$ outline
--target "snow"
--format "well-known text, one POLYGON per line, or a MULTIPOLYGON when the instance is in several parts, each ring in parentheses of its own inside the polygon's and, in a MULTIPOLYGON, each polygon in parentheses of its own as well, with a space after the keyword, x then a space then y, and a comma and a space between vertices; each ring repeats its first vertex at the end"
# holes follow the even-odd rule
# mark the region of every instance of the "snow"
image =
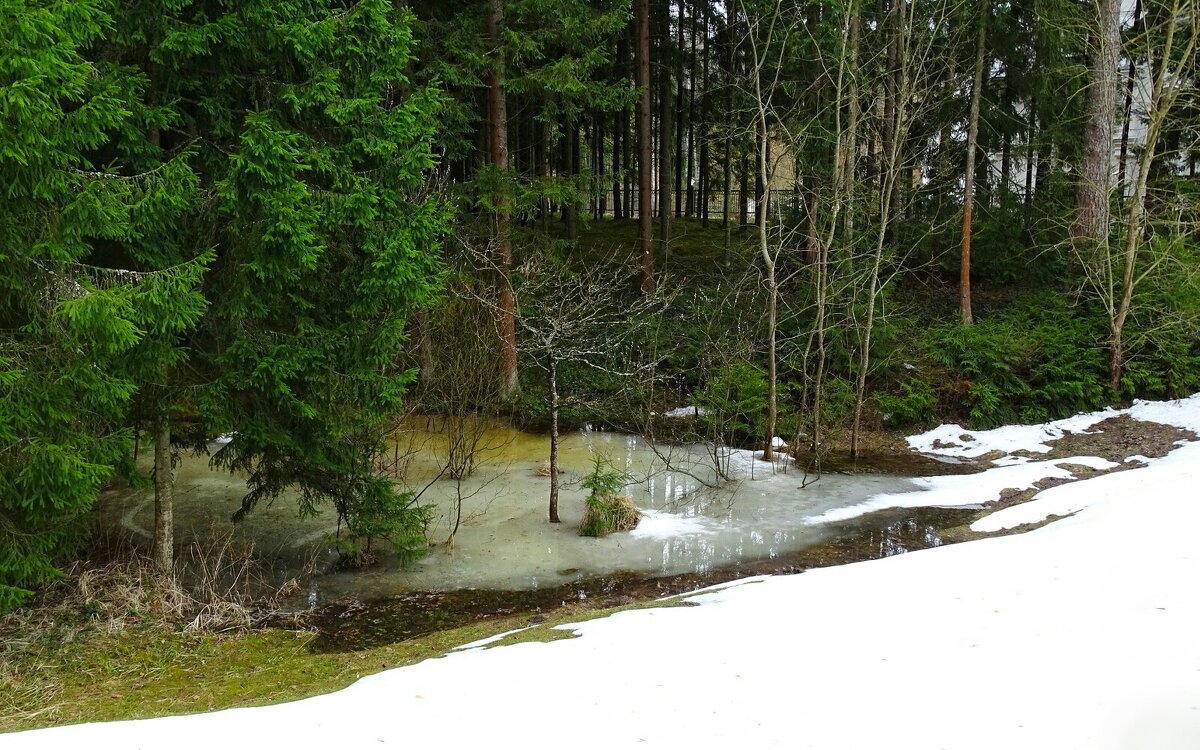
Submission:
POLYGON ((683 418, 705 416, 707 415, 707 411, 701 407, 693 406, 682 406, 664 412, 661 416, 665 418, 683 418))
POLYGON ((919 489, 914 492, 888 493, 878 494, 859 504, 833 508, 804 520, 809 524, 818 524, 845 520, 883 509, 923 507, 958 507, 971 506, 998 500, 1004 490, 1022 491, 1034 487, 1037 482, 1046 479, 1075 479, 1071 466, 1083 466, 1100 471, 1115 468, 1119 465, 1101 458, 1085 456, 1077 456, 1069 458, 1030 462, 998 467, 979 474, 919 478, 912 481, 919 489))
POLYGON ((653 509, 646 509, 641 512, 642 516, 638 526, 626 533, 631 537, 653 539, 673 539, 685 536, 716 533, 716 521, 700 516, 686 516, 653 509))
POLYGON ((976 458, 995 451, 1007 454, 1020 450, 1039 453, 1048 453, 1052 448, 1046 444, 1062 437, 1068 432, 1087 434, 1088 429, 1100 422, 1123 413, 1112 408, 1037 425, 1012 425, 984 431, 972 431, 955 424, 945 424, 924 433, 909 437, 907 441, 910 448, 921 453, 958 458, 976 458))
MULTIPOLYGON (((1200 433, 1200 393, 1187 398, 1171 401, 1135 401, 1131 407, 1121 410, 1109 408, 1037 425, 1012 425, 984 431, 972 431, 955 424, 945 424, 927 432, 909 437, 907 441, 911 449, 929 455, 958 458, 976 458, 995 451, 1008 454, 1018 451, 1046 453, 1052 450, 1048 443, 1059 439, 1069 432, 1085 434, 1098 423, 1111 418, 1126 415, 1136 420, 1166 424, 1200 433)), ((996 461, 1010 464, 1016 457, 1007 455, 996 461)))
POLYGON ((529 629, 534 626, 526 626, 528 627, 517 628, 461 645, 455 647, 455 650, 465 650, 481 648, 500 641, 509 636, 529 629))
MULTIPOLYGON (((299 750, 335 747, 630 747, 736 747, 847 750, 871 747, 906 749, 1196 750, 1200 742, 1200 599, 1194 594, 1200 566, 1194 530, 1200 523, 1200 443, 1189 443, 1141 468, 1101 475, 1041 492, 1060 509, 1079 506, 1074 515, 1027 533, 947 546, 861 563, 738 582, 686 597, 695 607, 638 609, 566 627, 579 638, 474 648, 362 679, 342 691, 290 703, 179 717, 74 726, 1 736, 2 750, 79 746, 98 750, 273 745, 299 750)), ((1179 427, 1200 423, 1200 401, 1191 399, 1176 407, 1135 406, 1130 416, 1163 412, 1179 427)), ((1028 464, 995 468, 964 479, 993 488, 1010 482, 1028 464)), ((1041 470, 1060 470, 1077 459, 1037 463, 1041 470)))

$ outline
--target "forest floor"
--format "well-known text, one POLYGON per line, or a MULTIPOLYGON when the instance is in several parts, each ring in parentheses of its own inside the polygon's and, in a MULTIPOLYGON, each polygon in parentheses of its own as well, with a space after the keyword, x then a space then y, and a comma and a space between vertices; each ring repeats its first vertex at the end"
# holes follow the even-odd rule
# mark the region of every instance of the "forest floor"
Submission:
POLYGON ((907 439, 908 448, 989 466, 981 474, 927 478, 921 491, 878 497, 854 512, 866 513, 903 503, 934 505, 978 496, 981 509, 963 537, 1003 536, 793 575, 756 577, 659 602, 592 609, 581 603, 538 614, 523 612, 356 651, 313 653, 314 633, 279 629, 225 634, 178 633, 152 625, 116 626, 113 633, 48 633, 19 647, 7 632, 0 668, 0 730, 278 703, 311 694, 319 697, 262 708, 138 722, 68 727, 2 737, 5 749, 86 742, 97 749, 161 745, 194 747, 267 741, 297 748, 434 742, 549 745, 565 738, 585 747, 647 743, 669 746, 996 748, 1184 748, 1200 734, 1200 603, 1193 594, 1200 564, 1192 536, 1200 517, 1194 489, 1200 477, 1200 396, 1180 401, 1147 403, 1039 425, 972 431, 950 424, 907 439))

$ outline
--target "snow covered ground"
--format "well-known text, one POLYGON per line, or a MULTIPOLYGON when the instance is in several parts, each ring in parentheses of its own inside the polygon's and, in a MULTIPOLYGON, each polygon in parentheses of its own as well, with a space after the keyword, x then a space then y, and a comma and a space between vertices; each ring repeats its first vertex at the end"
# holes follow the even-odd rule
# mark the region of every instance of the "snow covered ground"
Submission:
MULTIPOLYGON (((84 747, 105 750, 271 745, 290 748, 441 747, 570 747, 891 748, 1176 750, 1200 748, 1200 556, 1194 535, 1200 526, 1200 443, 1191 443, 1137 470, 1107 474, 1044 491, 1036 501, 1079 512, 1035 531, 788 576, 744 580, 687 597, 701 606, 636 610, 569 627, 581 637, 547 643, 479 644, 438 659, 368 677, 340 692, 287 704, 182 717, 61 728, 0 736, 2 749, 84 747)), ((1200 428, 1200 398, 1166 404, 1134 406, 1131 416, 1200 428)), ((1001 467, 974 477, 980 481, 1014 467, 1001 467)))

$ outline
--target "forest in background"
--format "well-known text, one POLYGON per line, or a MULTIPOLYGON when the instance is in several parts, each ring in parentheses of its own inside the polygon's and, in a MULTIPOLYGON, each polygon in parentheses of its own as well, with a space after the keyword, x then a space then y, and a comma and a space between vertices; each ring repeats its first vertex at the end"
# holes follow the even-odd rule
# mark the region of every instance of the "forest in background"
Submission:
POLYGON ((864 431, 958 417, 978 426, 1045 420, 1137 396, 1177 396, 1200 387, 1196 162, 1200 155, 1195 45, 1200 37, 1196 0, 1099 0, 674 3, 549 0, 393 4, 386 1, 0 2, 0 437, 0 608, 20 603, 82 545, 100 488, 118 478, 155 484, 155 564, 172 569, 172 456, 231 434, 212 461, 249 476, 242 514, 296 486, 304 513, 331 506, 345 527, 348 557, 375 537, 417 554, 424 543, 421 507, 379 470, 399 415, 414 409, 472 421, 503 414, 538 430, 599 421, 647 435, 774 450, 779 436, 806 462, 839 445, 858 456, 864 431), (653 416, 680 405, 696 406, 694 419, 667 425, 653 416), (152 477, 139 480, 133 450, 153 444, 152 477))

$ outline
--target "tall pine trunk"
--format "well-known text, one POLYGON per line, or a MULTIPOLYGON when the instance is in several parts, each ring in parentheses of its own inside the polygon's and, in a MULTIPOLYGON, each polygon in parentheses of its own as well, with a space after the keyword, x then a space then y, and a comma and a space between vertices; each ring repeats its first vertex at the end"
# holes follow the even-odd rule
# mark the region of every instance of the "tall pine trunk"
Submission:
POLYGON ((968 128, 967 154, 964 183, 963 228, 960 276, 960 312, 963 325, 969 325, 973 323, 970 280, 972 216, 974 200, 974 187, 976 152, 978 137, 980 109, 986 52, 986 34, 989 8, 987 4, 988 0, 983 0, 977 44, 971 104, 968 128))
POLYGON ((642 291, 647 294, 653 293, 655 289, 651 192, 651 171, 652 167, 651 144, 650 36, 649 0, 636 0, 636 9, 638 29, 638 83, 640 90, 637 133, 639 153, 638 168, 639 190, 638 202, 639 208, 639 241, 641 253, 642 291))
POLYGON ((658 62, 659 85, 659 198, 660 240, 665 258, 669 259, 670 254, 674 167, 673 148, 674 92, 672 84, 671 60, 669 54, 671 38, 670 31, 670 4, 668 0, 662 0, 660 22, 660 58, 658 62))
POLYGON ((1112 176, 1112 145, 1116 113, 1118 62, 1120 43, 1119 17, 1121 0, 1097 0, 1099 25, 1092 37, 1092 47, 1090 57, 1090 85, 1088 90, 1087 119, 1084 131, 1083 157, 1077 194, 1077 215, 1073 230, 1073 239, 1094 245, 1107 245, 1110 219, 1109 198, 1112 176))
MULTIPOLYGON (((515 329, 515 306, 510 277, 513 258, 509 235, 509 212, 507 188, 502 188, 501 193, 495 197, 494 235, 499 271, 501 275, 497 309, 497 323, 500 340, 500 381, 498 391, 501 398, 507 400, 516 392, 518 381, 515 329)), ((487 29, 493 56, 492 65, 488 74, 489 132, 489 150, 492 163, 498 171, 508 171, 507 111, 504 84, 504 59, 500 36, 503 23, 503 0, 489 0, 488 7, 487 29)))

